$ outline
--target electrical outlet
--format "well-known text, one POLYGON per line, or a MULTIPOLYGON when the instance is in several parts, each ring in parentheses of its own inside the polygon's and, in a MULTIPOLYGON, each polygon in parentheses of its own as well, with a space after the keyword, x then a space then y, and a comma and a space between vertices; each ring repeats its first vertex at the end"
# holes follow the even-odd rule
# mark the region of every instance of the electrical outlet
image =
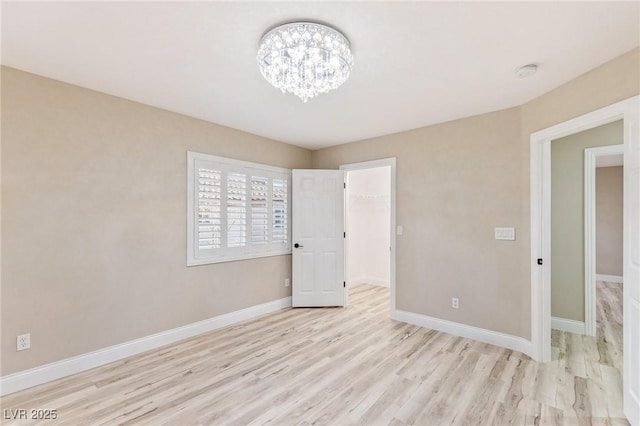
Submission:
POLYGON ((17 335, 17 351, 20 351, 25 350, 30 348, 30 333, 26 333, 28 334, 17 335))
POLYGON ((290 278, 286 278, 284 282, 284 286, 287 287, 291 286, 290 285, 290 278))
POLYGON ((451 300, 451 307, 455 309, 458 309, 459 307, 459 298, 455 297, 454 296, 451 300))

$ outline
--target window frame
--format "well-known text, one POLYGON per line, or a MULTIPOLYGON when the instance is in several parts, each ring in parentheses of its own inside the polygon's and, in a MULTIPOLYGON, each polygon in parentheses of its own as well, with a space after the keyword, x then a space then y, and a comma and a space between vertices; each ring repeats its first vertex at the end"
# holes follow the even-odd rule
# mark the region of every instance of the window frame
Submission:
POLYGON ((291 254, 291 169, 283 168, 195 152, 187 151, 187 266, 193 266, 226 262, 291 254), (202 255, 200 249, 197 245, 198 239, 198 192, 199 180, 197 162, 209 163, 208 167, 221 171, 220 183, 221 187, 220 197, 221 243, 221 248, 214 248, 211 255, 202 255), (226 194, 227 173, 244 173, 246 178, 245 211, 245 232, 246 244, 241 247, 226 247, 228 225, 226 221, 227 199, 222 195, 226 194), (267 216, 268 220, 267 227, 269 241, 264 244, 256 244, 252 242, 252 219, 253 215, 252 200, 252 177, 267 178, 268 184, 267 216), (273 241, 274 217, 273 188, 275 179, 286 179, 287 183, 286 196, 286 243, 279 245, 273 241))

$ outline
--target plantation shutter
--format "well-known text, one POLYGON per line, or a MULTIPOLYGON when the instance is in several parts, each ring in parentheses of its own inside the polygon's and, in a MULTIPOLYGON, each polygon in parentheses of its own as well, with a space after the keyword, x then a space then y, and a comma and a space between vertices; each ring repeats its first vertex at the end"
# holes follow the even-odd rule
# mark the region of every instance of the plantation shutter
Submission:
POLYGON ((188 233, 187 264, 192 265, 290 253, 289 221, 290 201, 289 189, 290 170, 189 152, 188 209, 188 233))
POLYGON ((247 211, 246 203, 247 199, 246 195, 247 189, 246 180, 246 175, 241 173, 227 172, 227 197, 226 201, 227 207, 227 248, 245 247, 246 243, 247 211))
POLYGON ((270 195, 269 178, 256 176, 252 176, 251 181, 251 222, 252 226, 251 237, 251 244, 256 245, 265 245, 269 243, 269 201, 270 195))
POLYGON ((280 178, 274 178, 272 185, 273 190, 272 203, 273 219, 272 217, 273 239, 273 244, 288 244, 288 181, 286 177, 282 177, 280 178))
POLYGON ((200 255, 206 255, 205 252, 220 248, 222 243, 221 224, 221 212, 222 208, 221 199, 221 183, 222 171, 204 167, 197 168, 198 181, 197 202, 197 250, 200 255))

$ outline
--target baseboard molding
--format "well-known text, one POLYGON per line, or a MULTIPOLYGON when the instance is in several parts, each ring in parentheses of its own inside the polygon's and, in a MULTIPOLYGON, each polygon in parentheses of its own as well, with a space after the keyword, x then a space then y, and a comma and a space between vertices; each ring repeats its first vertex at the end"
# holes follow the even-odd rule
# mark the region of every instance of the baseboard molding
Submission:
POLYGON ((599 281, 603 281, 622 284, 623 282, 623 277, 621 276, 608 275, 600 274, 596 274, 596 280, 599 281))
POLYGON ((367 276, 369 277, 359 277, 348 281, 350 287, 354 287, 363 284, 368 284, 388 288, 390 287, 389 280, 387 280, 375 277, 367 276))
POLYGON ((462 337, 468 338, 482 342, 509 349, 521 352, 532 357, 532 346, 530 341, 523 338, 467 325, 400 310, 396 310, 393 319, 431 329, 462 337))
POLYGON ((0 396, 12 393, 113 362, 134 355, 154 349, 246 320, 253 319, 291 306, 291 297, 281 299, 214 317, 201 321, 134 340, 92 352, 5 376, 0 378, 0 396))
POLYGON ((551 328, 557 330, 579 334, 586 335, 586 327, 585 322, 578 321, 567 319, 555 317, 551 317, 551 328))

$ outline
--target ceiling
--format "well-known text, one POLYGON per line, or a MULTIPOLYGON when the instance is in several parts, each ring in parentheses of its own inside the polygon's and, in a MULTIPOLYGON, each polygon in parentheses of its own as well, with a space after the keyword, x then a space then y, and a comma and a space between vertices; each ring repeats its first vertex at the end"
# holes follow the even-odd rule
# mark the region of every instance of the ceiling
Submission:
POLYGON ((209 2, 46 2, 2 2, 2 64, 12 67, 285 142, 312 149, 341 144, 520 105, 639 45, 639 2, 209 2), (274 25, 300 19, 324 22, 340 29, 351 41, 355 64, 349 80, 341 88, 303 103, 296 96, 283 94, 263 80, 256 64, 256 50, 262 34, 274 25), (532 61, 540 66, 537 74, 528 78, 515 78, 513 70, 532 61))

